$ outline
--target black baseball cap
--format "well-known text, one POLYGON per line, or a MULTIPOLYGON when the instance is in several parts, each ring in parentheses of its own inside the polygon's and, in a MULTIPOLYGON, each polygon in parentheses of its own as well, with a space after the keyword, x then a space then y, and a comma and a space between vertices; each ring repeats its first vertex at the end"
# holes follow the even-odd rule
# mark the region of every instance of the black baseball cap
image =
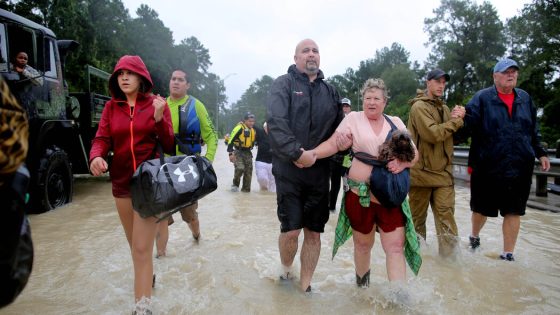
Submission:
POLYGON ((429 72, 428 71, 427 78, 425 78, 429 81, 430 80, 437 80, 441 78, 441 77, 445 77, 445 80, 448 81, 450 80, 450 76, 442 70, 438 68, 434 69, 429 72))

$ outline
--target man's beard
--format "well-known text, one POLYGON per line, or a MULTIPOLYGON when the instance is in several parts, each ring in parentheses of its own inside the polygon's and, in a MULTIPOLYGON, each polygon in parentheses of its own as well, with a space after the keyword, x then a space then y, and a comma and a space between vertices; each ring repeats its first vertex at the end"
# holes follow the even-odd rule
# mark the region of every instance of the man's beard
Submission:
POLYGON ((314 62, 306 62, 306 68, 305 66, 306 71, 310 74, 317 74, 319 71, 319 67, 317 66, 317 62, 313 61, 314 62))

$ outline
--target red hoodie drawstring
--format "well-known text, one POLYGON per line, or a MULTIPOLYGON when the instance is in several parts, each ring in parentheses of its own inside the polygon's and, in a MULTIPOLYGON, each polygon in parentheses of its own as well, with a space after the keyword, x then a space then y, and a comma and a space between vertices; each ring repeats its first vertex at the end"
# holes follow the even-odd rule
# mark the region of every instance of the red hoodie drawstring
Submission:
POLYGON ((136 164, 136 160, 134 152, 134 138, 133 125, 134 107, 129 104, 130 120, 129 128, 130 130, 130 146, 133 163, 133 171, 136 171, 137 166, 136 164))

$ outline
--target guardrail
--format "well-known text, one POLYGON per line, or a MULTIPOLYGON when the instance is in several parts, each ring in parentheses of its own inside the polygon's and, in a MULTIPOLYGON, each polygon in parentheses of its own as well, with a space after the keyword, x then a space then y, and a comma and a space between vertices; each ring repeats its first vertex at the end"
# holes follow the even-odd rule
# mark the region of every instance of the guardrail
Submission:
MULTIPOLYGON (((536 178, 536 190, 535 192, 536 196, 546 197, 548 192, 548 177, 560 177, 560 158, 553 157, 549 155, 551 166, 550 170, 547 172, 542 171, 540 167, 540 161, 535 160, 534 174, 536 178)), ((468 167, 468 157, 469 147, 458 147, 454 147, 453 165, 468 167)))

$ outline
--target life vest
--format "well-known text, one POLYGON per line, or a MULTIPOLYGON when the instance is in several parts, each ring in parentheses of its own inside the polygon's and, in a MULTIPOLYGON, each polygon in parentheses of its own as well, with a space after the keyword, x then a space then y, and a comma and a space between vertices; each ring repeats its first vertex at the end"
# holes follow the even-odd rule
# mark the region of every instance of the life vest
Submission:
POLYGON ((235 135, 233 142, 236 149, 252 149, 256 138, 256 134, 254 128, 248 128, 244 123, 240 122, 238 125, 239 129, 240 130, 236 133, 237 137, 235 135))
POLYGON ((198 153, 201 153, 201 131, 200 122, 196 113, 195 105, 196 99, 190 95, 183 105, 178 106, 179 116, 179 133, 175 135, 179 151, 185 154, 190 155, 198 153))

